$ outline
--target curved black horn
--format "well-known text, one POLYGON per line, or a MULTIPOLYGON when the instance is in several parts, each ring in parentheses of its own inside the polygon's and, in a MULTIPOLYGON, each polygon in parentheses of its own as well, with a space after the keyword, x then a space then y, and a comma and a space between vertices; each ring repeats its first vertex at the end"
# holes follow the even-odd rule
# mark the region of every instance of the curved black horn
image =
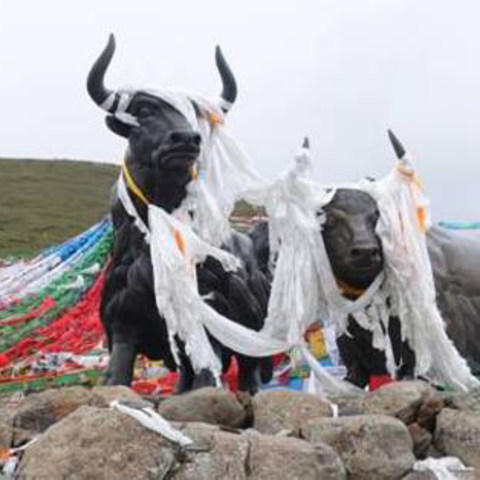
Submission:
MULTIPOLYGON (((216 64, 220 74, 222 80, 223 88, 221 96, 225 101, 231 104, 235 102, 237 95, 237 86, 236 81, 232 72, 228 64, 225 59, 219 46, 217 44, 216 48, 215 55, 216 64)), ((226 111, 229 109, 224 107, 223 110, 226 111)))
POLYGON ((406 151, 404 147, 398 139, 390 129, 387 130, 390 141, 391 142, 397 156, 400 160, 405 157, 406 153, 406 151))
POLYGON ((304 139, 302 146, 302 148, 307 149, 311 148, 310 147, 310 143, 309 138, 308 136, 305 136, 304 139))
POLYGON ((105 101, 113 92, 105 88, 104 81, 105 74, 115 51, 115 39, 113 34, 110 34, 108 42, 106 46, 90 70, 87 81, 87 89, 90 96, 97 105, 101 106, 105 101))

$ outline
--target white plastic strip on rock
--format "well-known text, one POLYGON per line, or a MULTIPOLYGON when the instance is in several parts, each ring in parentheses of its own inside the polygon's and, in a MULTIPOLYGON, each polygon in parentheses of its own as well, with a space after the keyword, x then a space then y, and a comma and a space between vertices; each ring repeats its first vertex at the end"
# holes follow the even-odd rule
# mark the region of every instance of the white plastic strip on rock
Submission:
POLYGON ((424 460, 416 461, 413 467, 413 471, 424 472, 432 472, 438 480, 456 480, 463 477, 462 472, 472 471, 474 468, 467 468, 458 457, 448 457, 435 458, 431 457, 424 460))
POLYGON ((110 403, 110 407, 122 413, 130 416, 147 428, 159 434, 163 437, 181 446, 187 446, 193 444, 192 440, 186 436, 181 432, 170 425, 171 424, 150 407, 146 407, 134 408, 117 400, 115 400, 110 403))

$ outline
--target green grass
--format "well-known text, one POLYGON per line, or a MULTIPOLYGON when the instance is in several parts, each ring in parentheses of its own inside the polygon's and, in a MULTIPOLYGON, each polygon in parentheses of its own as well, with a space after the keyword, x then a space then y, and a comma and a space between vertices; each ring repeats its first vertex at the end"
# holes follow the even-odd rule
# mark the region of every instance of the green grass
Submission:
POLYGON ((118 172, 118 167, 111 165, 59 160, 50 161, 36 160, 22 160, 0 159, 0 178, 1 186, 0 209, 0 258, 29 255, 47 246, 59 243, 81 232, 100 220, 108 213, 110 191, 118 172))
MULTIPOLYGON (((118 174, 118 167, 112 165, 95 163, 64 160, 34 160, 0 159, 0 182, 1 186, 0 213, 0 258, 29 256, 48 246, 60 243, 85 230, 103 218, 109 212, 109 200, 111 188, 118 174)), ((233 215, 247 217, 263 212, 240 200, 233 215)))

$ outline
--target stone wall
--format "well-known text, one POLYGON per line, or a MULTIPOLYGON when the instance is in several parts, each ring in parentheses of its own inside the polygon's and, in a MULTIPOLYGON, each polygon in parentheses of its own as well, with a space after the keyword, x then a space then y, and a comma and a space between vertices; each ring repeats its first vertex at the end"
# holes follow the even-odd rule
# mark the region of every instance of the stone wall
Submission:
POLYGON ((147 402, 194 442, 190 446, 180 447, 145 427, 129 416, 109 408, 109 401, 116 399, 139 403, 145 401, 126 387, 65 388, 19 397, 15 395, 0 403, 0 451, 4 462, 9 450, 37 439, 17 455, 18 461, 15 478, 42 480, 79 479, 154 479, 191 480, 234 479, 301 479, 416 480, 435 478, 431 472, 413 472, 415 460, 430 457, 455 456, 474 469, 457 478, 476 479, 475 469, 480 472, 480 422, 479 391, 468 394, 447 394, 435 391, 424 382, 403 382, 385 386, 375 392, 349 396, 338 396, 322 399, 306 393, 283 391, 262 392, 254 397, 207 388, 165 400, 156 405, 147 402), (332 402, 338 406, 339 415, 333 418, 332 402))

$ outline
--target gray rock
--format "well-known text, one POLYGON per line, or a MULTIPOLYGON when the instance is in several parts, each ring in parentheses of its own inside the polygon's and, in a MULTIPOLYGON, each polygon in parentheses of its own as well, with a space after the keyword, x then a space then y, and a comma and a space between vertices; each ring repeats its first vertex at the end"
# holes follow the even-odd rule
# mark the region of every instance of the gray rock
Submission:
POLYGON ((190 423, 178 427, 194 441, 194 447, 187 450, 185 458, 178 472, 171 478, 175 480, 202 480, 253 479, 257 480, 300 479, 344 480, 346 477, 345 470, 339 457, 333 449, 324 444, 312 445, 302 440, 280 436, 263 435, 251 429, 239 434, 223 432, 217 427, 204 424, 190 423))
POLYGON ((402 422, 392 417, 380 415, 362 415, 345 417, 316 419, 308 422, 302 429, 301 433, 304 438, 312 443, 323 442, 334 448, 343 460, 349 479, 367 480, 389 480, 400 479, 410 471, 415 460, 412 450, 413 445, 412 440, 406 427, 402 422))
POLYGON ((197 450, 202 451, 210 450, 214 444, 214 434, 221 431, 219 426, 198 422, 178 423, 180 422, 171 422, 171 425, 180 430, 193 441, 197 450))
POLYGON ((426 382, 416 381, 403 381, 388 384, 372 392, 367 393, 362 400, 360 408, 364 414, 379 414, 393 416, 397 418, 406 424, 415 421, 418 412, 427 397, 431 398, 435 396, 435 391, 426 382))
POLYGON ((366 393, 362 391, 360 394, 342 394, 328 395, 328 400, 337 406, 339 416, 344 416, 359 415, 363 414, 363 398, 365 397, 366 393))
POLYGON ((276 480, 280 479, 299 480, 342 480, 346 478, 346 473, 343 465, 339 457, 333 449, 327 445, 320 443, 313 445, 299 439, 276 436, 262 435, 250 430, 249 434, 251 441, 248 463, 249 478, 257 480, 276 480))
POLYGON ((480 474, 479 470, 472 470, 474 471, 458 472, 456 473, 457 479, 455 480, 479 480, 480 476, 480 474))
POLYGON ((420 472, 412 472, 410 473, 406 476, 401 479, 403 480, 438 480, 436 475, 432 472, 428 471, 422 472, 424 471, 420 472))
POLYGON ((158 413, 168 420, 180 422, 200 422, 237 428, 244 427, 247 421, 247 411, 239 400, 236 395, 231 392, 208 387, 180 395, 173 396, 161 402, 158 408, 158 413))
POLYGON ((201 424, 190 424, 182 431, 194 441, 194 446, 187 449, 184 457, 179 465, 176 473, 171 476, 172 480, 223 480, 230 479, 242 480, 247 479, 249 440, 242 435, 221 431, 218 427, 201 424))
POLYGON ((0 451, 8 449, 11 447, 13 438, 14 430, 12 426, 2 421, 0 421, 0 451))
POLYGON ((31 440, 36 434, 36 432, 30 432, 21 428, 13 428, 16 413, 20 405, 24 401, 25 395, 18 395, 14 394, 7 399, 3 399, 0 405, 0 449, 4 448, 17 447, 31 440))
POLYGON ((419 459, 425 459, 428 455, 433 437, 431 433, 427 430, 420 426, 418 423, 414 422, 407 426, 409 432, 412 439, 414 445, 413 450, 415 457, 419 459))
POLYGON ((176 455, 169 442, 154 432, 147 429, 131 417, 110 409, 83 406, 50 428, 32 445, 25 452, 19 466, 18 478, 24 480, 58 480, 62 479, 77 480, 94 479, 98 480, 127 479, 132 480, 164 478, 176 465, 176 455))
POLYGON ((321 444, 315 446, 299 439, 262 435, 250 430, 246 432, 238 433, 223 431, 222 427, 198 423, 174 424, 193 440, 193 445, 182 449, 146 428, 131 417, 110 409, 83 406, 44 432, 34 444, 27 448, 19 465, 18 480, 58 480, 62 479, 77 480, 95 479, 100 480, 120 479, 143 480, 157 479, 186 480, 207 480, 252 479, 261 480, 285 478, 307 480, 311 479, 342 480, 346 479, 344 468, 338 456, 331 447, 321 444))
POLYGON ((445 404, 450 408, 460 410, 472 414, 480 415, 480 389, 476 389, 467 393, 458 393, 450 394, 446 397, 445 404))
POLYGON ((297 436, 303 424, 309 420, 321 417, 332 417, 332 410, 330 404, 316 396, 307 393, 287 391, 272 391, 270 392, 261 392, 253 397, 253 406, 254 428, 262 433, 271 434, 275 434, 286 430, 290 431, 297 436))
POLYGON ((456 456, 462 460, 464 464, 480 469, 480 417, 476 414, 445 408, 440 413, 437 417, 437 424, 434 437, 435 446, 447 455, 456 456))
POLYGON ((76 386, 57 389, 48 390, 26 396, 16 407, 10 407, 7 417, 14 427, 22 431, 30 432, 31 435, 42 432, 62 418, 68 415, 83 405, 89 405, 104 406, 105 402, 90 390, 86 388, 76 386))
POLYGON ((142 401, 142 397, 130 388, 125 386, 96 386, 90 390, 93 394, 99 397, 104 401, 107 406, 111 401, 116 400, 142 401))
POLYGON ((0 396, 0 409, 8 408, 13 406, 17 406, 22 402, 25 397, 25 394, 21 392, 16 392, 12 394, 5 394, 0 396))
POLYGON ((440 395, 436 391, 434 395, 428 395, 424 400, 417 413, 416 422, 418 425, 432 433, 434 432, 436 423, 436 417, 441 410, 445 407, 445 402, 441 395, 440 395))
POLYGON ((2 422, 13 426, 14 417, 19 407, 25 400, 25 394, 13 394, 3 398, 0 404, 0 418, 2 422))

